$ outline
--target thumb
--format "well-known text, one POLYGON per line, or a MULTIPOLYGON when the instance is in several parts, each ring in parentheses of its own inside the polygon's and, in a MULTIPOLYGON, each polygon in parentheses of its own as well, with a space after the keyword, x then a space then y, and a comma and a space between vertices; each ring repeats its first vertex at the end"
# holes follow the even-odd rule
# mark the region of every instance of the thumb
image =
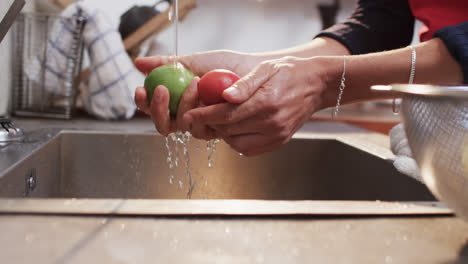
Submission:
POLYGON ((242 103, 249 99, 254 93, 274 75, 273 66, 269 63, 264 62, 259 65, 255 68, 249 73, 240 79, 230 87, 223 91, 222 95, 224 99, 231 103, 242 103))
POLYGON ((163 65, 168 64, 171 62, 173 62, 175 58, 171 56, 162 56, 156 55, 158 56, 142 57, 137 58, 133 61, 137 69, 141 72, 145 74, 147 74, 153 70, 153 69, 163 65))

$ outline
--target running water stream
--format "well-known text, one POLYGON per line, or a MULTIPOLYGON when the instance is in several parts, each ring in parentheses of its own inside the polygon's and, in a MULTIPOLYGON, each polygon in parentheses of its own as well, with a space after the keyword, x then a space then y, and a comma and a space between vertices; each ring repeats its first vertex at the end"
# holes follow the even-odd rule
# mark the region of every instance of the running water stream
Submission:
MULTIPOLYGON (((195 188, 196 184, 192 177, 190 169, 190 157, 188 147, 188 145, 191 139, 191 134, 188 132, 176 132, 168 135, 165 139, 165 145, 167 152, 167 163, 170 169, 171 173, 169 176, 169 180, 170 184, 173 184, 174 180, 173 170, 179 165, 179 144, 182 145, 185 170, 189 187, 188 188, 187 198, 190 199, 195 188)), ((178 7, 178 0, 175 0, 173 5, 169 11, 169 20, 173 21, 175 31, 174 34, 174 58, 173 63, 177 65, 178 51, 178 24, 179 20, 178 7)), ((217 138, 211 141, 207 141, 207 150, 209 151, 208 160, 208 167, 212 168, 213 164, 214 155, 216 151, 216 145, 219 141, 217 138)), ((178 182, 180 190, 183 188, 183 183, 180 179, 178 182)))

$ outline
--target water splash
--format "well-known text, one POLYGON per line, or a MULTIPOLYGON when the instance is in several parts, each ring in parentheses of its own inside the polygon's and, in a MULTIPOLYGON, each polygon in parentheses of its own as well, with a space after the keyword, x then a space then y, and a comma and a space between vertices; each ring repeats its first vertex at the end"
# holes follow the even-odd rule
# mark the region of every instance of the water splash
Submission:
MULTIPOLYGON (((207 145, 207 149, 208 151, 212 150, 211 151, 208 157, 208 167, 211 168, 213 167, 213 163, 214 155, 216 151, 216 144, 220 142, 220 140, 219 139, 215 139, 210 143, 208 143, 209 147, 209 149, 207 145)), ((210 142, 209 140, 208 142, 210 142)))
POLYGON ((178 167, 179 163, 179 145, 178 147, 179 142, 181 142, 182 133, 180 132, 176 132, 174 135, 174 132, 171 136, 172 142, 174 143, 175 147, 175 160, 174 162, 176 167, 178 167))
POLYGON ((167 152, 167 157, 166 161, 169 166, 170 169, 174 168, 172 158, 172 153, 169 143, 169 136, 166 136, 165 139, 165 145, 167 152))
MULTIPOLYGON (((188 145, 191 139, 191 134, 188 132, 178 132, 172 133, 166 138, 166 147, 168 155, 167 161, 171 170, 179 166, 180 150, 181 146, 183 150, 182 156, 183 154, 184 165, 188 183, 189 189, 187 194, 187 198, 191 198, 194 189, 196 184, 193 179, 191 174, 190 167, 190 158, 188 149, 188 145)), ((169 178, 169 183, 173 184, 174 180, 174 176, 172 173, 169 178)), ((182 189, 183 185, 183 180, 178 180, 179 189, 182 189)))
POLYGON ((182 189, 183 187, 183 183, 180 179, 178 182, 179 185, 179 189, 182 189))
POLYGON ((189 187, 189 189, 187 194, 187 198, 191 198, 193 191, 195 187, 195 182, 193 182, 192 176, 190 170, 190 158, 188 150, 188 142, 189 144, 191 138, 191 134, 189 132, 185 132, 183 135, 182 139, 183 149, 183 153, 185 162, 185 166, 189 187))

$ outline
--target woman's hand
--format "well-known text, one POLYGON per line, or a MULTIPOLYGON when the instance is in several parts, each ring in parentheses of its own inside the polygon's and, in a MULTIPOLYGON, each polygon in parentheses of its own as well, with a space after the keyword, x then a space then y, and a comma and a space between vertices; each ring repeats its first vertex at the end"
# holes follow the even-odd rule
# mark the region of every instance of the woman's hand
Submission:
POLYGON ((223 96, 228 102, 220 104, 192 109, 184 114, 184 122, 187 123, 210 126, 235 150, 247 156, 252 156, 271 151, 288 142, 292 136, 309 118, 313 113, 326 105, 326 97, 324 92, 327 86, 327 75, 324 69, 327 62, 319 57, 304 59, 293 57, 285 57, 281 59, 266 61, 260 64, 251 72, 242 78, 231 87, 224 91, 223 96))
MULTIPOLYGON (((151 116, 156 128, 163 136, 176 131, 190 131, 194 137, 205 139, 209 139, 217 137, 215 131, 211 128, 205 125, 195 123, 191 124, 186 123, 182 118, 183 114, 189 110, 199 106, 198 99, 197 85, 200 78, 195 77, 183 95, 180 102, 177 118, 175 120, 171 120, 168 109, 169 97, 169 93, 166 87, 160 86, 155 89, 151 105, 147 105, 147 97, 146 90, 142 87, 138 87, 135 92, 135 101, 140 110, 151 116)), ((220 68, 230 70, 242 76, 248 73, 258 62, 258 58, 247 54, 228 51, 212 51, 210 52, 196 53, 191 55, 181 56, 177 58, 178 62, 182 63, 196 75, 201 76, 205 73, 211 70, 220 68)), ((154 68, 174 62, 175 56, 152 56, 154 57, 136 58, 135 63, 136 67, 142 72, 147 74, 154 68)))
POLYGON ((156 88, 150 106, 147 105, 147 94, 145 88, 141 87, 138 87, 135 92, 135 100, 140 109, 141 110, 151 116, 152 120, 156 127, 159 133, 165 136, 173 132, 180 131, 190 131, 193 136, 203 139, 209 139, 216 138, 217 136, 214 130, 207 126, 199 124, 192 125, 183 121, 183 117, 184 113, 198 106, 198 93, 197 88, 199 77, 194 77, 182 96, 179 106, 176 119, 171 119, 169 112, 169 92, 167 88, 161 85, 156 88))

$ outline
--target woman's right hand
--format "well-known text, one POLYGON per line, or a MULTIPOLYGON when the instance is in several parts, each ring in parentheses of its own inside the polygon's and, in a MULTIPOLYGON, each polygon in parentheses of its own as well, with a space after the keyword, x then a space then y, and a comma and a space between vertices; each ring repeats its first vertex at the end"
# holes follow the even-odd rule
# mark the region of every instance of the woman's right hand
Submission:
MULTIPOLYGON (((138 87, 135 92, 135 101, 139 109, 150 115, 159 133, 166 136, 170 133, 177 131, 190 131, 194 137, 204 139, 217 138, 215 131, 206 125, 196 124, 191 125, 184 122, 182 117, 184 113, 199 106, 197 86, 199 78, 196 76, 184 93, 181 99, 178 111, 178 115, 175 120, 171 119, 169 115, 168 105, 169 99, 169 92, 166 87, 162 86, 156 87, 151 104, 147 105, 147 95, 144 87, 138 87)), ((177 57, 177 61, 183 64, 187 68, 191 70, 195 75, 200 76, 213 69, 226 69, 234 72, 241 76, 245 75, 253 69, 260 62, 260 58, 252 55, 223 50, 197 53, 177 57)), ((136 68, 146 75, 155 68, 166 64, 173 63, 176 57, 172 56, 154 56, 150 57, 136 58, 135 63, 136 68)))

